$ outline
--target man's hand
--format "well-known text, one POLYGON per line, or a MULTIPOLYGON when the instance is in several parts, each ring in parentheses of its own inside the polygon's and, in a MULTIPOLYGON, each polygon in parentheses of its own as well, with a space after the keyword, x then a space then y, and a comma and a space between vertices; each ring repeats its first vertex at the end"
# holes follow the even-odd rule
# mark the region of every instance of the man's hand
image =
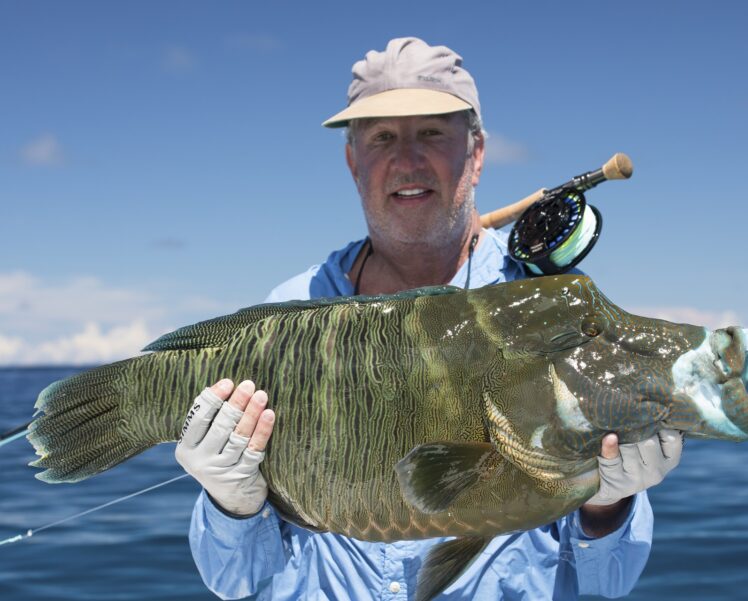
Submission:
POLYGON ((602 536, 616 530, 624 520, 630 505, 630 497, 639 492, 660 483, 669 472, 678 465, 682 453, 683 435, 675 430, 662 430, 650 438, 638 443, 618 445, 618 436, 613 433, 607 434, 602 441, 601 455, 598 459, 600 478, 600 487, 598 492, 583 505, 580 511, 582 526, 585 532, 592 536, 602 536))
POLYGON ((603 438, 601 455, 598 459, 600 475, 600 489, 587 503, 593 505, 610 505, 660 483, 669 472, 678 465, 681 455, 683 438, 680 432, 673 430, 662 430, 650 438, 637 443, 618 446, 617 435, 610 433, 603 438))
POLYGON ((175 455, 182 467, 200 483, 213 500, 229 513, 239 516, 255 514, 262 506, 267 496, 267 485, 259 469, 269 437, 272 433, 275 416, 273 411, 265 408, 268 400, 266 392, 259 390, 255 391, 255 385, 250 381, 243 381, 235 390, 231 380, 225 379, 206 389, 196 398, 183 426, 181 438, 177 445, 175 455))

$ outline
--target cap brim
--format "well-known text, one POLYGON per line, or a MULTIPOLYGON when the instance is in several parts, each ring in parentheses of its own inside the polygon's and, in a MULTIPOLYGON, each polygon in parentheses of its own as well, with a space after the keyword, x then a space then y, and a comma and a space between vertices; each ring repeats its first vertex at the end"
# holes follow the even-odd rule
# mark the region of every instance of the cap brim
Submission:
POLYGON ((390 90, 361 99, 325 121, 322 125, 328 127, 340 127, 347 126, 349 121, 353 119, 385 117, 396 117, 443 114, 472 109, 472 105, 452 94, 428 89, 407 88, 390 90))

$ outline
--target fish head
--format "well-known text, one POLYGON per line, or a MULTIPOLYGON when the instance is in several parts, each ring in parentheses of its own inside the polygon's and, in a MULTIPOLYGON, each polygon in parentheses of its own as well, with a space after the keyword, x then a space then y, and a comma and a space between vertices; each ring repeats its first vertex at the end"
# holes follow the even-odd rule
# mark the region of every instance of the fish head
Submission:
POLYGON ((572 408, 577 426, 586 421, 581 427, 623 432, 631 433, 667 428, 682 430, 698 436, 736 440, 748 440, 748 366, 746 360, 748 330, 733 326, 712 331, 703 327, 638 316, 626 312, 607 299, 586 276, 576 276, 569 280, 553 282, 546 285, 562 288, 557 292, 569 301, 564 324, 553 324, 545 336, 545 351, 550 362, 549 375, 560 407, 572 408))

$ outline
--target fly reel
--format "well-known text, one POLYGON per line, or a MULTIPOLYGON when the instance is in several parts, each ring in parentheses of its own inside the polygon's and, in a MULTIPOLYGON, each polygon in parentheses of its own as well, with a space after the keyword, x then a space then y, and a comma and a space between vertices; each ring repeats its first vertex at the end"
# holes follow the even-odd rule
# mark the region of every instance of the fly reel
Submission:
POLYGON ((539 200, 526 209, 515 223, 509 236, 509 252, 514 259, 524 264, 531 273, 537 275, 552 275, 566 272, 571 269, 587 255, 597 242, 602 226, 602 216, 596 208, 587 204, 584 194, 579 190, 569 186, 564 186, 549 191, 539 200))

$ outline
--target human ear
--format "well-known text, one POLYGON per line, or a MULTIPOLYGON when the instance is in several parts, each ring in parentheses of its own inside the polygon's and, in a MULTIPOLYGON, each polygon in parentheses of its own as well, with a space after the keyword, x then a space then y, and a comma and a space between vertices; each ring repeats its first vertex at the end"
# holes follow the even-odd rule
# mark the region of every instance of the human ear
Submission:
POLYGON ((485 149, 485 142, 483 134, 478 134, 474 138, 473 153, 472 151, 473 167, 472 184, 474 187, 478 185, 484 161, 485 149))
POLYGON ((346 162, 353 178, 358 186, 358 172, 354 154, 351 144, 347 143, 345 147, 346 162))

